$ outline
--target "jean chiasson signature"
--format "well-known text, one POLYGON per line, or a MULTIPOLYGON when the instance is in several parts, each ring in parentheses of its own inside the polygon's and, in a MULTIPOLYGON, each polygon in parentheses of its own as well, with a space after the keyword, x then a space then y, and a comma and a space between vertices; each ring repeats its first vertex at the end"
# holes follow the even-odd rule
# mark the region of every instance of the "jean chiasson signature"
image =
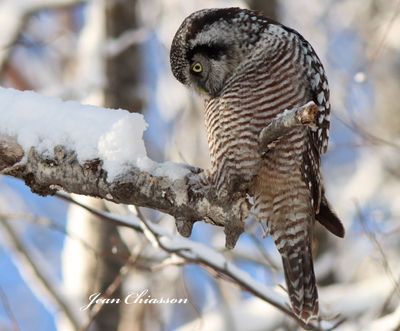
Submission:
POLYGON ((145 289, 140 292, 134 292, 130 293, 123 298, 104 298, 100 292, 94 293, 89 296, 89 303, 79 308, 83 311, 88 309, 97 304, 159 304, 184 304, 188 303, 188 298, 177 298, 163 297, 155 298, 150 295, 148 289, 145 289))

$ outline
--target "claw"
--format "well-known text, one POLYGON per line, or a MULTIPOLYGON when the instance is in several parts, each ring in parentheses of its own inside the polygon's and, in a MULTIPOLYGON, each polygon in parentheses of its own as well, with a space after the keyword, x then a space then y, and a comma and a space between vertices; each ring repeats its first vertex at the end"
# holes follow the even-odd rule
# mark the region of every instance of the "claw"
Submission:
POLYGON ((193 200, 198 197, 204 196, 204 192, 205 192, 208 186, 203 183, 202 178, 203 172, 199 173, 201 174, 193 174, 187 177, 187 181, 188 189, 189 200, 193 200))
POLYGON ((181 235, 184 237, 190 237, 195 221, 188 220, 184 219, 176 218, 175 221, 176 227, 180 235, 181 235))
POLYGON ((244 223, 240 221, 236 220, 235 222, 228 221, 225 225, 224 231, 226 236, 225 243, 225 247, 228 249, 233 249, 235 246, 240 236, 244 231, 244 223))

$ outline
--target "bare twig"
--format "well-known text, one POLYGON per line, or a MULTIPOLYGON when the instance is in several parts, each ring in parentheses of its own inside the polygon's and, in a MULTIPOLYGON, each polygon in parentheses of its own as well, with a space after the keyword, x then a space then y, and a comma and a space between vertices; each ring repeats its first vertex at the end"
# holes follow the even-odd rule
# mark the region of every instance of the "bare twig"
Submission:
POLYGON ((159 231, 158 227, 146 220, 140 209, 136 207, 140 223, 146 236, 154 246, 159 247, 165 251, 183 258, 188 263, 194 263, 209 268, 218 274, 226 277, 241 288, 269 303, 296 321, 299 325, 308 330, 322 330, 318 325, 310 324, 306 325, 294 315, 289 306, 282 297, 276 293, 270 292, 270 295, 266 294, 263 284, 258 284, 235 266, 220 255, 215 252, 212 253, 217 255, 209 256, 207 252, 206 246, 203 251, 201 247, 195 248, 198 244, 192 246, 187 240, 183 242, 176 242, 173 237, 169 237, 164 233, 159 231))
POLYGON ((147 221, 139 208, 136 208, 139 219, 121 216, 98 210, 82 204, 69 197, 63 196, 63 198, 77 205, 94 214, 104 220, 112 222, 121 226, 128 227, 139 232, 144 233, 154 246, 158 247, 169 254, 178 256, 181 261, 186 264, 192 263, 199 264, 209 271, 214 273, 218 276, 237 285, 244 290, 250 293, 264 301, 269 303, 277 308, 295 320, 303 327, 312 330, 325 330, 316 325, 306 325, 295 316, 291 311, 284 297, 279 294, 272 289, 266 288, 264 284, 259 283, 254 279, 250 277, 230 262, 221 254, 204 245, 166 233, 164 229, 147 221), (174 244, 176 239, 177 244, 174 244))
POLYGON ((390 20, 387 24, 386 28, 383 33, 382 36, 381 40, 375 45, 377 45, 375 50, 371 56, 370 58, 370 62, 374 63, 375 61, 378 57, 383 48, 384 48, 387 37, 394 23, 395 22, 400 10, 400 0, 398 0, 393 11, 393 14, 390 20))
POLYGON ((329 328, 324 331, 332 331, 334 330, 342 324, 347 320, 344 316, 343 318, 341 318, 333 325, 329 328))
POLYGON ((75 329, 79 329, 79 319, 70 305, 67 299, 64 295, 51 280, 49 276, 46 273, 43 265, 39 266, 38 263, 38 257, 34 256, 32 249, 28 249, 22 241, 12 226, 4 219, 0 219, 0 226, 2 229, 2 235, 6 236, 7 240, 7 243, 12 251, 16 254, 17 261, 21 261, 18 265, 19 267, 24 268, 23 274, 34 279, 39 289, 46 295, 47 299, 58 307, 60 312, 64 314, 66 319, 73 325, 75 329))
POLYGON ((193 297, 188 289, 186 282, 186 279, 184 273, 184 269, 181 269, 181 276, 182 280, 181 282, 185 296, 185 297, 189 299, 188 302, 194 312, 194 316, 195 315, 198 322, 197 321, 197 326, 192 330, 194 331, 199 331, 203 329, 204 322, 203 317, 201 310, 197 307, 195 305, 191 299, 193 297))
POLYGON ((68 232, 65 227, 50 219, 36 215, 28 213, 0 213, 0 219, 6 219, 9 221, 22 219, 25 221, 31 222, 34 224, 45 227, 69 237, 74 240, 78 242, 86 249, 94 254, 98 258, 103 258, 89 243, 75 235, 68 232))
POLYGON ((13 20, 3 20, 3 24, 7 25, 5 29, 1 29, 5 32, 0 35, 0 73, 4 68, 4 66, 10 54, 20 35, 24 29, 30 17, 41 10, 45 10, 70 7, 83 3, 86 0, 60 0, 56 1, 52 0, 44 0, 20 2, 17 6, 11 1, 3 1, 0 4, 0 12, 9 17, 13 17, 13 20))
POLYGON ((397 281, 394 285, 392 289, 382 305, 382 306, 380 309, 379 316, 383 316, 387 311, 393 298, 397 293, 398 295, 398 285, 400 282, 400 277, 398 277, 397 281))
MULTIPOLYGON (((382 138, 372 133, 365 129, 365 126, 363 126, 358 123, 353 119, 347 119, 347 120, 341 117, 340 117, 336 114, 336 118, 344 125, 351 130, 356 133, 362 138, 370 142, 371 145, 383 145, 392 147, 398 150, 400 150, 400 146, 392 141, 382 138)), ((364 146, 366 145, 362 145, 360 146, 364 146)))
POLYGON ((5 311, 11 322, 13 327, 13 331, 19 331, 20 329, 18 322, 14 314, 7 296, 3 289, 0 286, 0 301, 1 301, 5 311))
POLYGON ((134 229, 135 231, 142 232, 142 230, 139 224, 134 222, 128 222, 124 217, 118 218, 117 215, 98 210, 84 204, 74 199, 68 195, 58 191, 55 195, 60 198, 66 201, 74 204, 84 209, 94 215, 97 216, 103 220, 112 224, 120 226, 134 229))
MULTIPOLYGON (((119 273, 112 282, 107 288, 103 295, 101 295, 100 299, 110 299, 113 295, 121 285, 130 268, 137 260, 139 258, 143 248, 143 245, 137 245, 134 251, 131 255, 127 261, 121 268, 119 273)), ((88 331, 92 323, 96 318, 105 306, 106 305, 97 303, 91 310, 88 322, 79 330, 82 331, 88 331)))
POLYGON ((266 263, 271 270, 276 271, 281 270, 281 268, 275 264, 271 257, 269 255, 262 243, 260 239, 256 236, 254 234, 250 234, 250 237, 256 246, 258 250, 261 254, 266 263))
POLYGON ((394 286, 394 290, 397 294, 400 299, 400 285, 393 272, 390 266, 387 258, 383 248, 380 243, 376 237, 375 233, 369 229, 367 223, 359 205, 357 201, 355 201, 356 208, 360 222, 366 235, 367 235, 370 240, 375 246, 380 255, 381 259, 380 259, 384 269, 386 273, 392 282, 394 286))

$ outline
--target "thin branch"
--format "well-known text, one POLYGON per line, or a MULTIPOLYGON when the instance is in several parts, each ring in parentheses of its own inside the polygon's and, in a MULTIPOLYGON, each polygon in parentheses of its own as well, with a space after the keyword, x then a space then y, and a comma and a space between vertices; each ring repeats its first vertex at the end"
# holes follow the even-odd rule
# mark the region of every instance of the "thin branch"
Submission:
POLYGON ((111 224, 130 228, 138 232, 143 232, 139 224, 134 222, 127 221, 125 217, 119 217, 115 214, 113 214, 103 211, 98 210, 82 203, 74 199, 68 195, 61 192, 56 192, 55 196, 68 202, 76 205, 84 209, 94 215, 111 224))
POLYGON ((40 216, 28 213, 0 213, 0 219, 7 219, 8 221, 19 220, 23 219, 24 220, 40 226, 44 227, 62 234, 78 242, 86 249, 92 253, 98 258, 102 258, 102 256, 87 242, 75 235, 68 232, 65 227, 50 219, 45 217, 40 217, 40 216))
POLYGON ((379 312, 379 316, 382 316, 387 313, 387 311, 393 298, 397 293, 398 295, 398 285, 396 285, 400 283, 400 277, 398 277, 397 280, 398 281, 394 284, 392 289, 382 305, 379 312))
POLYGON ((392 282, 394 287, 394 291, 400 299, 400 285, 391 268, 384 250, 382 246, 376 237, 375 233, 369 229, 367 223, 360 207, 357 201, 355 201, 356 210, 361 224, 365 233, 376 248, 379 253, 381 258, 381 262, 386 273, 392 282))
MULTIPOLYGON (((399 145, 395 142, 387 140, 376 135, 370 132, 363 126, 358 123, 353 119, 346 119, 341 117, 336 114, 335 113, 336 118, 344 125, 353 132, 357 134, 362 138, 370 142, 371 145, 380 145, 389 146, 394 148, 398 150, 400 150, 400 145, 399 145)), ((362 147, 366 145, 361 145, 362 147)), ((356 147, 358 146, 353 146, 356 147)))
POLYGON ((131 216, 122 216, 103 211, 99 211, 66 196, 62 196, 62 198, 83 208, 99 217, 100 219, 112 222, 121 226, 127 227, 139 232, 144 233, 153 246, 160 248, 167 253, 179 258, 179 264, 187 264, 192 263, 199 264, 207 270, 213 272, 220 277, 237 285, 244 290, 250 293, 264 301, 269 303, 277 308, 292 318, 304 328, 312 330, 325 330, 315 325, 306 325, 295 316, 291 311, 284 297, 279 294, 273 289, 268 288, 263 284, 259 283, 226 259, 222 254, 213 250, 209 247, 199 243, 195 243, 187 239, 181 238, 168 233, 161 227, 147 221, 139 208, 135 207, 139 218, 134 218, 131 216))
POLYGON ((47 0, 27 1, 23 1, 16 4, 12 0, 8 1, 3 0, 0 4, 0 12, 5 16, 4 18, 12 17, 12 20, 1 20, 6 27, 2 29, 3 33, 0 34, 0 74, 3 70, 6 63, 20 35, 23 31, 32 15, 42 10, 68 8, 85 2, 85 0, 47 0))
MULTIPOLYGON (((134 251, 131 255, 127 261, 121 268, 119 273, 112 282, 107 288, 103 295, 99 299, 99 300, 103 299, 107 299, 111 298, 116 291, 120 288, 123 282, 124 278, 130 270, 131 266, 133 266, 140 256, 143 249, 143 245, 137 245, 134 251)), ((97 302, 90 312, 89 320, 84 326, 80 328, 80 331, 88 331, 92 323, 106 305, 97 302)))
POLYGON ((4 308, 4 310, 6 314, 9 318, 11 322, 13 327, 13 331, 20 331, 20 328, 17 320, 14 314, 7 296, 3 289, 0 286, 0 301, 1 301, 4 308))
POLYGON ((399 14, 400 10, 400 0, 398 0, 393 10, 393 14, 391 18, 387 24, 385 29, 383 33, 382 34, 381 40, 377 43, 377 46, 375 50, 371 56, 369 62, 373 64, 376 60, 384 47, 388 36, 390 31, 391 30, 396 19, 399 14))
POLYGON ((196 320, 197 318, 198 324, 197 322, 198 325, 191 331, 198 331, 203 330, 204 320, 203 321, 203 316, 201 310, 197 307, 196 306, 193 301, 192 298, 193 297, 188 287, 186 282, 186 278, 184 274, 184 269, 181 269, 181 279, 182 277, 180 284, 182 284, 183 292, 184 293, 186 298, 188 298, 188 302, 194 313, 195 317, 196 320))
POLYGON ((324 331, 332 331, 334 330, 345 322, 346 322, 347 319, 344 317, 341 318, 333 325, 329 328, 324 331))
POLYGON ((276 293, 270 292, 269 295, 265 293, 271 291, 266 289, 262 284, 257 284, 257 282, 230 262, 226 260, 223 256, 213 251, 211 257, 206 248, 196 247, 198 243, 189 244, 188 240, 182 241, 167 235, 159 230, 157 226, 146 220, 140 209, 136 207, 139 219, 145 235, 154 246, 159 247, 165 251, 183 258, 188 263, 195 263, 207 267, 221 275, 225 276, 242 289, 269 303, 297 322, 299 325, 308 330, 322 330, 319 326, 312 324, 307 325, 295 316, 285 301, 276 293))
POLYGON ((261 241, 256 235, 252 234, 250 234, 250 237, 256 246, 256 247, 262 256, 263 260, 264 258, 263 264, 267 263, 268 267, 273 271, 283 270, 279 267, 279 266, 275 264, 271 257, 268 253, 261 241))
POLYGON ((34 280, 40 290, 45 294, 47 299, 58 307, 60 312, 64 314, 66 319, 73 325, 75 329, 79 329, 79 318, 75 313, 67 299, 62 292, 58 289, 57 285, 52 282, 50 277, 45 273, 46 267, 41 263, 39 267, 39 257, 35 255, 31 248, 27 248, 20 238, 20 237, 13 227, 9 223, 6 219, 0 219, 0 226, 2 230, 2 235, 6 236, 6 242, 10 248, 16 255, 17 261, 19 261, 18 266, 24 269, 22 273, 26 276, 30 276, 32 280, 34 280))

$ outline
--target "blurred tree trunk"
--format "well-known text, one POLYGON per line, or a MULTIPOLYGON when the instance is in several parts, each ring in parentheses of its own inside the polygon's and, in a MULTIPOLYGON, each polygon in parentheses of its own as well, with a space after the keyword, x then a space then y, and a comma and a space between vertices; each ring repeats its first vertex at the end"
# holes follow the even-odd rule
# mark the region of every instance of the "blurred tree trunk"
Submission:
MULTIPOLYGON (((141 72, 138 68, 141 68, 140 47, 134 43, 119 53, 108 57, 105 60, 106 86, 104 92, 105 97, 104 102, 106 107, 127 109, 132 112, 141 112, 143 104, 139 91, 141 82, 140 78, 141 72)), ((138 25, 136 13, 136 0, 124 0, 120 1, 105 1, 105 28, 106 40, 116 40, 121 37, 124 33, 137 29, 138 25)), ((125 245, 123 245, 122 240, 116 227, 104 222, 98 222, 94 233, 97 233, 97 250, 101 252, 110 252, 115 245, 124 249, 118 251, 118 255, 126 256, 130 255, 125 245)), ((95 267, 98 274, 97 278, 97 282, 92 289, 92 293, 99 292, 103 293, 112 282, 119 274, 124 261, 115 257, 114 259, 103 259, 95 267)), ((124 309, 124 305, 107 305, 97 317, 95 325, 99 331, 114 331, 119 329, 121 316, 124 309)), ((120 286, 112 297, 123 298, 122 288, 120 286)), ((142 310, 139 304, 137 313, 141 314, 142 310)), ((131 330, 136 330, 131 324, 131 330)), ((139 316, 136 317, 140 320, 139 316)))
POLYGON ((279 22, 279 10, 278 1, 276 0, 248 0, 248 2, 249 8, 263 12, 265 16, 274 20, 278 20, 279 22))
MULTIPOLYGON (((105 59, 106 67, 105 69, 107 81, 104 93, 105 95, 105 106, 112 108, 120 108, 125 109, 131 112, 141 112, 144 106, 143 95, 140 90, 141 84, 141 58, 140 45, 134 41, 131 45, 119 53, 105 59)), ((117 1, 106 1, 105 13, 106 23, 106 40, 116 40, 126 33, 135 30, 139 28, 138 18, 136 12, 137 0, 121 0, 117 1)), ((113 331, 118 330, 125 329, 126 322, 121 324, 122 315, 127 307, 123 305, 109 305, 109 309, 97 318, 100 331, 107 330, 113 331), (113 321, 111 324, 109 318, 110 316, 113 321)), ((115 261, 109 261, 103 266, 105 275, 103 283, 99 283, 99 288, 105 289, 119 273, 122 264, 115 261)), ((135 305, 135 307, 129 307, 129 313, 133 319, 134 323, 130 324, 130 331, 139 331, 144 312, 143 305, 135 305)), ((118 233, 117 228, 102 222, 99 225, 99 236, 107 235, 111 232, 118 238, 118 242, 123 241, 118 233)), ((120 287, 114 297, 122 298, 124 296, 120 287)), ((129 252, 123 251, 122 254, 128 256, 129 252)))
MULTIPOLYGON (((105 293, 107 289, 119 275, 121 267, 125 264, 130 254, 129 250, 123 241, 117 227, 107 223, 76 207, 72 206, 68 221, 68 231, 73 233, 90 245, 97 254, 90 251, 79 243, 74 242, 74 238, 70 238, 67 247, 64 251, 64 274, 68 291, 74 291, 75 297, 85 305, 89 302, 88 297, 95 293, 105 293), (79 257, 79 264, 71 262, 79 257)), ((104 71, 105 86, 99 83, 100 90, 99 94, 103 95, 103 106, 114 108, 122 108, 130 111, 141 112, 144 103, 139 96, 139 89, 141 82, 140 45, 133 41, 129 46, 124 48, 117 54, 106 54, 98 70, 104 71)), ((91 17, 92 22, 87 24, 92 24, 89 30, 98 29, 102 40, 97 40, 97 49, 102 49, 107 41, 117 41, 123 34, 136 29, 139 25, 136 14, 136 0, 128 0, 110 1, 106 0, 89 4, 98 13, 91 17)), ((121 330, 125 306, 121 304, 104 304, 100 312, 95 317, 90 326, 89 331, 112 331, 121 330)), ((136 305, 129 312, 135 319, 135 323, 130 324, 130 331, 139 330, 143 309, 142 305, 136 305)), ((84 197, 76 197, 80 202, 99 210, 105 210, 106 206, 103 201, 84 197)), ((121 285, 112 293, 112 298, 124 298, 121 285)))
MULTIPOLYGON (((89 296, 95 293, 104 293, 108 287, 114 280, 124 262, 127 258, 129 253, 125 245, 121 239, 117 227, 110 224, 99 219, 95 216, 78 206, 72 205, 69 210, 68 217, 67 230, 70 236, 63 253, 63 270, 65 286, 71 296, 72 293, 77 309, 89 303, 89 296), (77 239, 78 238, 86 243, 88 247, 82 245, 77 239)), ((100 331, 117 330, 119 326, 121 305, 103 305, 101 311, 93 320, 88 330, 93 331, 100 331)), ((75 199, 81 203, 95 209, 100 210, 105 209, 104 201, 83 196, 76 196, 75 199)), ((112 297, 121 297, 121 289, 119 288, 113 293, 112 297)), ((59 323, 58 330, 64 331, 68 330, 63 323, 59 323)), ((85 312, 90 314, 89 309, 85 312)))
MULTIPOLYGON (((106 59, 106 74, 108 82, 105 91, 105 107, 120 108, 128 110, 132 112, 141 112, 143 105, 143 95, 140 91, 141 73, 141 58, 140 47, 132 40, 132 45, 115 55, 106 59)), ((106 1, 106 34, 108 39, 118 39, 125 33, 138 29, 139 25, 136 13, 137 0, 122 0, 118 1, 106 1)))

